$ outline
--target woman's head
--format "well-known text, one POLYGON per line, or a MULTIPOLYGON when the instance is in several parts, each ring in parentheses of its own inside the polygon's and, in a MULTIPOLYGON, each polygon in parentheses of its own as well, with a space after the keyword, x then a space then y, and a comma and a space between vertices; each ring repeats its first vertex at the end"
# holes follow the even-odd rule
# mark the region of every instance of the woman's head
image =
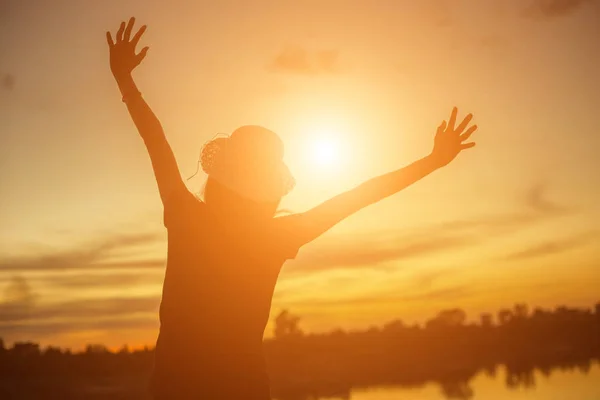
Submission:
POLYGON ((282 197, 288 193, 294 186, 295 182, 283 160, 283 144, 279 137, 273 132, 260 126, 243 126, 234 131, 229 137, 216 138, 205 144, 201 154, 201 167, 208 175, 204 196, 207 204, 220 210, 259 216, 273 216, 282 197))

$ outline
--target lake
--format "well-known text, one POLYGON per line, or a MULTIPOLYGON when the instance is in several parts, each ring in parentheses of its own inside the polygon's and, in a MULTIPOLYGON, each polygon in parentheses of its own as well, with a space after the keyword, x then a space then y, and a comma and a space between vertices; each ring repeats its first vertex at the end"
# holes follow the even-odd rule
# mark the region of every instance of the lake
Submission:
POLYGON ((533 376, 529 376, 525 385, 520 384, 515 388, 508 388, 506 382, 507 375, 505 369, 499 368, 496 373, 495 377, 482 373, 469 382, 468 386, 460 388, 445 396, 440 385, 433 383, 414 388, 406 388, 382 387, 370 389, 352 390, 350 400, 443 400, 454 399, 489 400, 600 400, 600 364, 593 364, 589 371, 573 370, 553 370, 548 377, 538 371, 534 372, 533 376))

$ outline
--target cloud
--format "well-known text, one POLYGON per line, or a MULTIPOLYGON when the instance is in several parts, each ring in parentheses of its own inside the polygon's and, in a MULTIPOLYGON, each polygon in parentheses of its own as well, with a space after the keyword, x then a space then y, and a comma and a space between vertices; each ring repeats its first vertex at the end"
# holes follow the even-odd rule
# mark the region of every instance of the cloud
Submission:
POLYGON ((139 296, 81 299, 45 304, 39 303, 40 296, 33 293, 27 280, 22 277, 15 277, 7 284, 0 300, 0 336, 14 340, 22 340, 25 334, 27 339, 61 333, 81 332, 88 330, 114 330, 156 328, 158 323, 156 313, 160 303, 160 296, 139 296))
POLYGON ((530 18, 552 18, 566 16, 571 14, 586 5, 597 2, 597 0, 533 0, 524 10, 523 15, 530 18))
POLYGON ((437 226, 440 230, 458 231, 470 229, 478 229, 489 235, 509 233, 549 218, 555 218, 573 214, 577 209, 556 203, 548 199, 547 193, 548 189, 546 185, 542 184, 537 184, 530 187, 519 200, 520 212, 483 216, 475 219, 451 221, 442 223, 437 226))
POLYGON ((451 26, 454 22, 452 12, 456 5, 456 1, 452 0, 434 0, 432 4, 433 7, 431 11, 435 26, 440 27, 446 27, 451 26))
POLYGON ((3 73, 5 74, 0 74, 0 88, 7 91, 11 91, 14 89, 16 80, 14 75, 7 73, 3 73))
POLYGON ((19 2, 8 0, 0 0, 0 22, 2 22, 2 20, 9 20, 12 16, 12 15, 8 13, 12 13, 13 9, 19 6, 19 2))
MULTIPOLYGON (((300 253, 297 260, 290 262, 290 268, 285 272, 313 272, 321 270, 384 267, 387 262, 407 260, 468 248, 501 235, 507 235, 547 219, 571 214, 576 210, 553 202, 547 198, 547 186, 540 184, 531 187, 520 200, 521 210, 517 212, 482 216, 477 218, 443 222, 407 232, 375 235, 332 238, 328 241, 320 240, 300 253)), ((163 269, 165 265, 165 257, 118 259, 117 255, 133 251, 141 246, 157 244, 164 240, 162 235, 147 233, 109 235, 95 241, 61 252, 47 253, 41 252, 36 255, 0 259, 0 272, 65 271, 70 270, 163 269)), ((61 284, 74 286, 92 284, 91 278, 65 278, 61 284)), ((98 284, 114 282, 119 278, 106 276, 98 278, 98 284)))
POLYGON ((163 239, 162 235, 151 233, 137 233, 133 234, 124 234, 112 235, 100 238, 90 243, 82 244, 75 248, 57 252, 46 252, 38 251, 38 254, 23 256, 17 256, 0 258, 0 272, 17 271, 23 272, 30 271, 61 271, 79 269, 110 268, 138 268, 164 266, 164 260, 155 259, 131 261, 114 260, 115 255, 120 252, 125 252, 134 250, 140 246, 160 243, 163 239))
POLYGON ((413 286, 429 290, 433 287, 435 283, 439 281, 442 277, 455 274, 454 268, 446 268, 444 269, 440 269, 423 272, 418 274, 413 278, 414 282, 415 282, 413 286))
POLYGON ((138 313, 155 313, 158 309, 160 302, 160 296, 149 296, 145 297, 122 297, 75 300, 53 304, 32 306, 24 312, 19 312, 19 309, 2 304, 0 306, 0 323, 49 320, 60 320, 71 319, 78 320, 88 318, 98 319, 138 313))
POLYGON ((74 322, 72 321, 37 321, 34 323, 22 322, 18 322, 6 324, 0 324, 0 331, 4 340, 8 342, 23 340, 31 340, 61 334, 70 334, 74 332, 97 331, 95 330, 110 331, 123 331, 130 330, 151 329, 155 330, 159 327, 158 318, 154 314, 146 316, 128 316, 125 318, 113 318, 91 319, 74 322))
POLYGON ((525 205, 531 209, 540 213, 549 214, 564 214, 570 211, 570 209, 562 205, 560 205, 549 200, 546 195, 547 191, 547 186, 543 184, 538 184, 533 186, 532 186, 525 196, 525 205))
POLYGON ((113 331, 118 330, 157 328, 158 322, 156 314, 160 301, 160 296, 102 298, 73 300, 51 304, 39 304, 35 301, 37 297, 31 290, 26 280, 20 277, 15 277, 7 286, 0 301, 0 335, 6 340, 13 341, 64 333, 83 332, 89 330, 113 331))
POLYGON ((480 45, 485 48, 494 49, 500 49, 506 47, 509 43, 508 39, 501 36, 497 35, 490 34, 485 36, 480 39, 480 45))
POLYGON ((158 269, 154 271, 144 271, 142 274, 135 270, 135 273, 91 273, 87 272, 84 274, 69 275, 61 273, 57 274, 46 275, 40 278, 44 285, 49 285, 66 289, 87 289, 107 287, 108 288, 130 288, 139 285, 158 285, 162 284, 164 273, 158 269))
POLYGON ((278 72, 301 75, 306 75, 329 74, 338 73, 340 70, 339 52, 336 50, 323 50, 311 52, 300 46, 288 46, 280 53, 267 65, 267 69, 273 72, 278 72))
MULTIPOLYGON (((388 262, 408 260, 468 248, 500 235, 507 235, 547 219, 567 215, 575 210, 548 200, 546 185, 534 185, 519 200, 520 210, 513 213, 486 215, 478 218, 440 223, 401 233, 348 237, 335 237, 324 241, 300 256, 287 271, 308 274, 325 270, 367 268, 385 268, 388 262)), ((122 260, 116 257, 124 253, 130 256, 141 246, 153 245, 163 240, 162 235, 147 233, 134 233, 105 236, 64 251, 49 253, 39 252, 33 255, 0 260, 0 272, 11 273, 18 271, 40 280, 41 284, 73 289, 161 284, 164 259, 122 260), (140 268, 152 269, 141 275, 134 270, 140 268)), ((106 330, 156 328, 156 314, 160 301, 159 292, 155 295, 78 299, 71 298, 67 301, 41 304, 27 281, 20 277, 13 277, 6 286, 0 302, 0 332, 4 335, 20 336, 25 335, 36 336, 97 329, 106 330)), ((360 304, 366 307, 443 299, 458 299, 468 295, 470 289, 467 284, 440 286, 440 281, 445 274, 454 273, 450 268, 414 275, 414 291, 399 293, 375 293, 348 299, 294 300, 303 306, 323 305, 327 306, 360 304)), ((506 256, 516 260, 564 251, 595 239, 600 235, 589 235, 543 244, 506 256)))
POLYGON ((318 248, 306 254, 290 264, 304 272, 335 269, 336 268, 372 268, 387 262, 408 259, 426 255, 430 255, 449 250, 467 246, 474 243, 475 237, 466 236, 456 237, 448 235, 435 235, 431 237, 422 237, 416 238, 403 235, 382 242, 380 238, 374 238, 360 237, 341 243, 318 248))
POLYGON ((519 199, 521 210, 517 212, 493 215, 485 215, 477 218, 444 222, 424 227, 416 230, 390 236, 356 236, 349 239, 335 238, 326 243, 313 247, 299 253, 298 259, 290 262, 286 273, 301 273, 337 269, 368 268, 386 268, 385 263, 393 261, 400 261, 435 255, 446 252, 467 249, 499 236, 513 233, 547 219, 561 217, 574 212, 574 210, 551 201, 547 197, 547 187, 541 184, 533 186, 519 199))
POLYGON ((12 318, 14 316, 18 316, 18 318, 29 318, 34 308, 35 302, 35 296, 25 278, 18 277, 13 277, 4 290, 2 298, 0 298, 0 324, 3 320, 12 318))
POLYGON ((327 299, 304 298, 293 301, 286 301, 282 299, 278 302, 280 307, 290 308, 299 307, 316 307, 320 308, 342 306, 357 306, 369 308, 387 307, 409 302, 432 301, 440 300, 449 301, 457 300, 467 296, 473 291, 466 283, 433 289, 418 290, 408 294, 401 294, 395 293, 389 294, 375 293, 364 296, 357 296, 350 298, 325 298, 327 299))
POLYGON ((593 242, 597 242, 600 246, 600 232, 589 232, 559 240, 544 242, 528 248, 508 255, 504 258, 511 261, 535 258, 558 254, 581 247, 593 242))

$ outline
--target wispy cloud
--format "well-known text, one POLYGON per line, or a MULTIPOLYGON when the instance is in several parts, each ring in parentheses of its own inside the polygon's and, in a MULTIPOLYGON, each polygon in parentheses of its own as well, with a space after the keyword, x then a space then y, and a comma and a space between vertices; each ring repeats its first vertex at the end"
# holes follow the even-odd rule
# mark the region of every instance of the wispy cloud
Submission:
POLYGON ((456 300, 468 296, 473 290, 466 284, 457 284, 449 286, 432 289, 424 289, 419 288, 409 293, 375 293, 367 295, 341 299, 333 297, 329 298, 303 298, 299 300, 286 300, 282 298, 278 303, 280 307, 292 308, 299 307, 315 307, 320 308, 344 306, 345 307, 354 305, 369 308, 387 307, 404 303, 412 303, 424 301, 434 301, 443 299, 449 301, 456 300))
POLYGON ((340 58, 339 51, 335 50, 328 50, 310 51, 298 45, 285 47, 267 66, 267 69, 273 72, 278 72, 303 75, 331 74, 340 72, 340 58))
POLYGON ((474 243, 475 237, 459 236, 453 236, 444 234, 431 237, 413 237, 402 235, 382 242, 380 238, 368 238, 363 236, 348 240, 344 243, 332 243, 328 246, 319 247, 312 251, 307 252, 305 256, 299 257, 298 261, 292 262, 293 268, 298 268, 304 272, 334 269, 339 268, 373 268, 390 261, 402 260, 427 255, 432 255, 449 250, 467 246, 474 243))
POLYGON ((118 330, 152 328, 157 328, 157 318, 156 314, 160 301, 159 295, 151 296, 142 296, 78 299, 46 304, 41 302, 42 298, 33 292, 27 280, 17 275, 6 286, 0 298, 0 335, 9 341, 22 339, 25 334, 29 340, 33 337, 41 337, 54 334, 80 332, 97 329, 105 330, 118 330))
POLYGON ((20 322, 30 320, 36 321, 56 319, 59 320, 92 318, 97 319, 105 317, 110 317, 140 313, 153 313, 157 311, 160 300, 160 296, 149 296, 145 297, 130 297, 106 298, 75 300, 48 305, 31 305, 27 308, 18 308, 10 303, 0 305, 0 323, 13 322, 20 322))
POLYGON ((524 198, 526 206, 539 213, 547 215, 555 215, 564 214, 573 210, 563 205, 558 204, 548 199, 547 194, 547 186, 543 184, 538 184, 531 187, 524 198))
POLYGON ((110 272, 92 273, 89 270, 84 273, 68 274, 62 273, 46 274, 38 279, 46 285, 64 289, 79 289, 110 288, 115 289, 136 287, 136 286, 161 285, 164 275, 162 271, 158 269, 142 272, 136 271, 127 273, 115 272, 112 269, 110 272))
POLYGON ((524 16, 534 18, 551 18, 560 17, 572 14, 584 6, 589 4, 596 3, 597 5, 597 0, 532 0, 523 12, 524 16))
POLYGON ((290 263, 290 268, 286 271, 300 273, 342 268, 385 268, 385 263, 436 255, 441 253, 465 249, 495 238, 501 235, 508 235, 548 219, 560 217, 575 212, 574 209, 555 203, 548 199, 546 186, 539 184, 531 187, 520 200, 520 210, 513 213, 486 215, 477 218, 444 222, 423 227, 417 230, 384 237, 374 236, 357 236, 345 239, 337 238, 319 246, 311 247, 298 255, 298 259, 290 263))
POLYGON ((63 332, 83 331, 94 327, 105 329, 116 329, 139 328, 143 326, 156 326, 156 314, 160 300, 160 296, 99 298, 72 300, 51 304, 42 304, 36 301, 38 297, 32 291, 26 280, 21 277, 15 277, 6 287, 0 302, 0 331, 3 336, 19 335, 25 332, 29 335, 52 334, 63 332))
POLYGON ((577 235, 560 240, 546 241, 520 251, 512 253, 505 257, 506 260, 514 261, 541 257, 558 254, 582 247, 591 243, 596 243, 600 246, 600 232, 588 232, 577 235))
MULTIPOLYGON (((391 261, 408 260, 468 248, 501 235, 508 235, 548 219, 569 215, 577 210, 553 202, 548 199, 546 185, 537 185, 531 187, 519 201, 519 209, 513 213, 486 215, 473 219, 445 222, 395 234, 331 238, 300 255, 287 272, 306 274, 338 269, 383 268, 391 261)), ((79 290, 88 288, 160 285, 165 259, 134 258, 144 246, 160 243, 164 239, 162 235, 147 233, 109 235, 65 251, 0 259, 0 271, 3 275, 18 273, 40 280, 43 285, 79 290), (140 268, 149 268, 142 276, 133 272, 140 268), (123 260, 118 257, 126 253, 130 259, 123 260), (85 269, 94 273, 82 274, 85 269)), ((70 299, 54 303, 41 302, 24 278, 16 277, 9 281, 0 300, 0 331, 5 335, 19 336, 19 332, 26 332, 30 335, 47 335, 98 328, 115 329, 156 328, 156 313, 160 300, 159 291, 155 295, 133 296, 126 295, 107 298, 70 299)), ((289 299, 285 296, 278 300, 285 306, 293 306, 295 302, 307 307, 319 305, 327 306, 360 304, 366 307, 388 305, 400 302, 415 302, 439 299, 453 300, 468 296, 471 290, 467 284, 444 285, 442 277, 454 271, 437 269, 413 276, 414 283, 410 292, 375 293, 340 299, 289 299)), ((543 244, 506 256, 515 260, 557 253, 597 239, 598 235, 589 235, 543 244)))
POLYGON ((575 213, 577 209, 559 204, 549 199, 547 193, 548 189, 546 185, 542 184, 537 184, 532 186, 526 191, 524 195, 518 198, 520 210, 513 213, 509 213, 483 216, 473 219, 469 219, 444 222, 435 227, 442 230, 456 231, 478 229, 489 235, 509 233, 519 229, 550 218, 555 218, 575 213))
MULTIPOLYGON (((451 251, 468 248, 500 235, 507 235, 547 219, 567 215, 574 212, 574 209, 555 203, 547 198, 547 189, 545 185, 536 185, 531 187, 520 200, 520 210, 513 213, 485 215, 477 218, 444 222, 420 228, 417 230, 389 235, 360 235, 347 238, 336 237, 327 241, 320 241, 300 253, 297 260, 292 262, 288 271, 310 272, 341 268, 371 268, 384 265, 391 261, 405 260, 434 255, 451 251)), ((60 252, 40 252, 36 254, 19 257, 0 257, 0 273, 82 270, 133 269, 162 269, 165 265, 165 257, 144 257, 134 251, 140 247, 160 243, 164 240, 162 235, 147 233, 123 234, 103 237, 93 242, 60 252), (124 259, 118 256, 124 253, 133 253, 131 257, 124 259)), ((83 284, 86 279, 77 277, 78 281, 72 280, 71 284, 83 284)), ((103 279, 108 283, 110 278, 102 277, 99 282, 103 279)))
POLYGON ((124 234, 110 235, 97 239, 93 242, 81 244, 75 248, 56 252, 39 250, 36 254, 20 256, 4 257, 0 256, 0 272, 17 271, 21 272, 34 271, 52 271, 80 269, 109 268, 132 268, 164 266, 164 260, 151 259, 147 260, 143 259, 136 261, 124 261, 114 258, 118 253, 129 252, 139 247, 159 243, 163 240, 163 236, 153 233, 137 233, 133 234, 124 234))
POLYGON ((7 91, 11 91, 13 90, 15 86, 16 80, 14 75, 9 73, 3 73, 5 74, 0 74, 0 88, 7 91))
POLYGON ((431 10, 435 25, 439 27, 447 27, 453 25, 453 17, 452 13, 455 8, 456 4, 456 0, 434 0, 432 3, 432 8, 431 10))
POLYGON ((26 280, 22 277, 16 276, 18 277, 13 277, 6 287, 0 300, 0 322, 11 320, 13 318, 21 319, 30 317, 35 305, 35 296, 26 280))
POLYGON ((496 34, 491 34, 484 36, 480 39, 480 43, 484 48, 493 49, 499 49, 507 47, 510 44, 508 39, 496 34))
POLYGON ((83 320, 73 321, 59 321, 45 320, 30 322, 15 322, 0 324, 0 331, 4 340, 11 341, 23 340, 42 339, 49 336, 63 334, 71 334, 75 332, 83 332, 91 330, 114 331, 112 332, 146 329, 158 330, 158 320, 155 314, 148 315, 128 315, 124 317, 114 317, 97 319, 91 318, 83 320))

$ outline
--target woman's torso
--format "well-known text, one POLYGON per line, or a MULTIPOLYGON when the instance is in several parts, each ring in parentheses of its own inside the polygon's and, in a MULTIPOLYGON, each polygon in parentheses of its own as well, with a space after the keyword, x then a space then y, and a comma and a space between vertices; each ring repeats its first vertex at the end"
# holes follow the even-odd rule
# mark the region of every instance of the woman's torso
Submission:
POLYGON ((216 392, 243 388, 256 391, 256 398, 269 387, 262 353, 262 337, 268 320, 273 293, 279 272, 286 258, 291 258, 285 240, 288 231, 282 223, 283 219, 272 219, 261 224, 252 224, 218 218, 209 211, 205 204, 194 198, 184 201, 169 216, 165 207, 165 224, 168 230, 168 257, 160 311, 161 326, 156 348, 153 388, 156 394, 170 389, 185 390, 203 390, 215 396, 216 392))

